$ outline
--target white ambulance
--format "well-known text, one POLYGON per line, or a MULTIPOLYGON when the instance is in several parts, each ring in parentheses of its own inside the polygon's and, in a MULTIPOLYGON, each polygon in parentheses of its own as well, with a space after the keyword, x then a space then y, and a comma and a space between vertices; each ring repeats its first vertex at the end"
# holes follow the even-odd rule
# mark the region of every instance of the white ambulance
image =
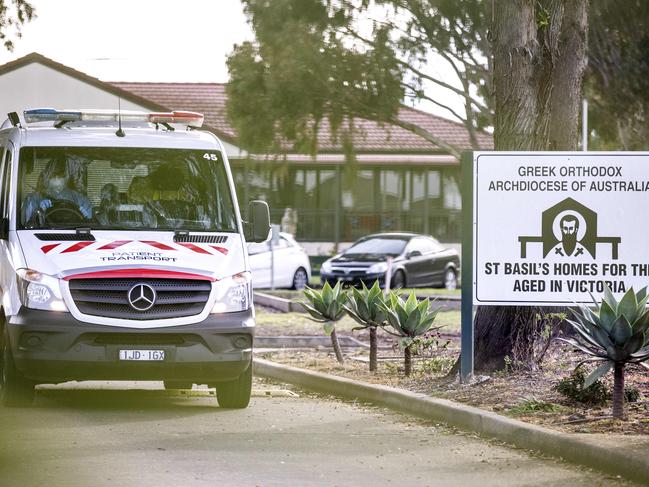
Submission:
POLYGON ((0 130, 0 280, 2 303, 0 318, 0 401, 7 406, 29 405, 33 399, 35 385, 76 380, 162 380, 167 388, 187 388, 198 383, 215 387, 221 407, 246 408, 251 392, 254 315, 246 242, 265 242, 270 230, 267 203, 251 202, 249 223, 241 220, 227 158, 221 142, 210 133, 199 130, 204 116, 191 112, 158 113, 36 109, 25 111, 23 119, 13 112, 0 130))

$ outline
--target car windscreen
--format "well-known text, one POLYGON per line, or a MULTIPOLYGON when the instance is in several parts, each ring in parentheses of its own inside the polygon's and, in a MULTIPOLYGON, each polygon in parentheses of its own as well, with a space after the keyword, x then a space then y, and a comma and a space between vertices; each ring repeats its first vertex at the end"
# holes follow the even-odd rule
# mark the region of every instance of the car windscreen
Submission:
POLYGON ((18 206, 19 229, 54 229, 77 228, 139 230, 165 230, 237 232, 235 209, 222 156, 217 150, 92 147, 24 147, 20 150, 18 206))
POLYGON ((370 238, 356 243, 351 247, 345 251, 345 255, 361 255, 372 254, 397 256, 402 253, 408 241, 403 239, 391 238, 370 238))

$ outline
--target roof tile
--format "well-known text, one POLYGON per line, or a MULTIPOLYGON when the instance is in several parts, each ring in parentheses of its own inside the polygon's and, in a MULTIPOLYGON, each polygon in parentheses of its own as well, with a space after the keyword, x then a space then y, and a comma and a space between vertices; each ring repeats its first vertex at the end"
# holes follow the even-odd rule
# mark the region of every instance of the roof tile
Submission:
MULTIPOLYGON (((112 82, 113 85, 171 110, 178 109, 197 111, 205 114, 205 124, 232 139, 236 139, 236 132, 227 120, 226 111, 227 96, 225 90, 225 84, 215 83, 153 83, 131 82, 112 82)), ((413 132, 397 126, 380 124, 366 119, 356 119, 355 124, 354 147, 357 152, 420 152, 441 151, 440 147, 426 140, 413 132)), ((399 116, 401 120, 415 124, 425 129, 446 143, 460 149, 470 149, 468 131, 460 124, 432 114, 405 106, 400 109, 399 116)), ((323 151, 342 151, 341 141, 333 139, 328 121, 324 120, 321 125, 319 133, 319 149, 323 151)), ((492 136, 481 133, 477 135, 480 147, 486 149, 493 147, 492 136)))

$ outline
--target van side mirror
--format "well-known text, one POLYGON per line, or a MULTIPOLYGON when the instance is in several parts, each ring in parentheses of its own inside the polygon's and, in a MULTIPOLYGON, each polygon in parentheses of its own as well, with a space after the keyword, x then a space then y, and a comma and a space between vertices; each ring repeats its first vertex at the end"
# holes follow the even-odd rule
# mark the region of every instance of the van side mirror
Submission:
POLYGON ((9 219, 7 218, 4 218, 0 219, 0 239, 3 240, 8 240, 9 236, 9 219))
POLYGON ((265 241, 268 239, 270 230, 270 220, 268 204, 264 201, 255 200, 250 202, 249 209, 249 221, 244 222, 244 235, 247 242, 260 243, 265 241))

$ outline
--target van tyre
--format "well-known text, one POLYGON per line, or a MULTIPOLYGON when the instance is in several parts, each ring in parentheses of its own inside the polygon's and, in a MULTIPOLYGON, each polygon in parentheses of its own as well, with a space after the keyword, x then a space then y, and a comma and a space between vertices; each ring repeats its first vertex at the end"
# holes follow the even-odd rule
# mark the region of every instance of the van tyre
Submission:
POLYGON ((247 407, 250 401, 252 386, 252 360, 247 368, 235 381, 224 382, 216 384, 217 399, 220 407, 225 408, 241 409, 247 407))
POLYGON ((27 379, 16 369, 10 347, 7 333, 5 332, 2 338, 0 365, 1 369, 0 374, 0 402, 3 406, 10 407, 25 407, 30 406, 33 402, 35 394, 35 384, 27 379))

